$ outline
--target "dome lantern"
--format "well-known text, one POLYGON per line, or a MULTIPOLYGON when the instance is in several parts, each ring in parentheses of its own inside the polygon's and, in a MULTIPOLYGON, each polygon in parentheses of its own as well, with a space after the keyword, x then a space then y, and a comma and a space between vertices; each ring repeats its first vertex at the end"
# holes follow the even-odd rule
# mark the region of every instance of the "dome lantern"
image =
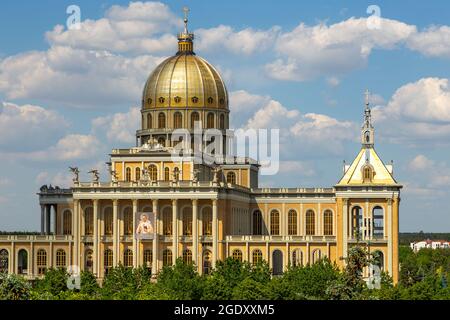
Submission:
POLYGON ((184 20, 184 31, 178 34, 178 50, 177 54, 187 53, 194 54, 193 49, 193 45, 194 35, 193 33, 189 33, 188 28, 188 16, 189 8, 185 7, 183 9, 185 15, 184 20))

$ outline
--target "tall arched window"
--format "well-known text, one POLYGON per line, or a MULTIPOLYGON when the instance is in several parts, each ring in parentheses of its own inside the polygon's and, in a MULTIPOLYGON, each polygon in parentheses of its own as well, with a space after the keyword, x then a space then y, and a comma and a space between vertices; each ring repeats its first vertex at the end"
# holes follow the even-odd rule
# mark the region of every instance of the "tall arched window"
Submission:
POLYGON ((163 252, 163 266, 168 266, 172 265, 172 251, 169 249, 165 249, 163 252))
POLYGON ((133 215, 132 208, 130 207, 128 207, 124 209, 124 214, 123 212, 124 218, 124 235, 132 235, 133 233, 133 215))
POLYGON ((225 129, 225 115, 223 114, 221 114, 219 120, 219 128, 221 129, 225 129))
POLYGON ((175 112, 174 117, 174 129, 177 129, 182 128, 182 116, 181 112, 175 112))
POLYGON ((227 182, 231 184, 236 184, 236 174, 233 172, 228 172, 227 175, 227 182))
POLYGON ((133 254, 132 250, 128 249, 126 249, 123 254, 123 263, 125 267, 132 267, 133 265, 133 254))
POLYGON ((170 206, 163 209, 163 233, 168 236, 172 235, 172 214, 170 206))
POLYGON ((24 249, 20 249, 18 253, 18 273, 21 274, 27 274, 28 272, 28 252, 24 249))
POLYGON ((207 126, 208 130, 210 128, 214 128, 214 114, 212 113, 208 113, 207 116, 207 126))
POLYGON ((242 262, 242 251, 238 249, 234 249, 236 250, 233 250, 232 254, 232 258, 241 262, 242 262))
POLYGON ((58 249, 56 252, 56 267, 61 268, 66 267, 66 252, 62 249, 58 249))
POLYGON ((307 210, 306 215, 306 235, 315 235, 315 214, 313 210, 307 210))
POLYGON ((152 250, 148 249, 145 249, 143 255, 143 259, 144 267, 148 269, 149 270, 151 270, 153 258, 152 250))
POLYGON ((295 249, 292 253, 292 261, 291 263, 293 267, 302 266, 303 264, 303 254, 301 250, 299 249, 295 249))
POLYGON ((7 250, 5 249, 1 249, 0 252, 0 274, 3 273, 8 273, 9 261, 9 254, 7 250))
POLYGON ((183 215, 182 219, 183 235, 187 236, 191 236, 192 234, 192 222, 193 224, 192 217, 192 208, 188 207, 187 207, 183 209, 183 215))
POLYGON ((315 249, 312 253, 312 262, 313 264, 318 262, 322 258, 322 254, 320 249, 315 249))
POLYGON ((380 271, 383 271, 384 269, 384 255, 382 251, 378 250, 377 250, 372 253, 374 263, 372 263, 380 268, 380 271))
MULTIPOLYGON (((191 115, 191 127, 193 130, 195 125, 197 121, 198 122, 199 122, 199 113, 197 112, 193 112, 191 115)), ((200 124, 196 124, 198 125, 200 124)))
POLYGON ((281 250, 276 249, 276 250, 273 251, 272 256, 272 271, 273 275, 281 275, 283 272, 283 254, 281 250))
POLYGON ((328 209, 324 211, 323 228, 324 235, 333 235, 333 214, 331 210, 328 209))
POLYGON ((85 270, 91 272, 93 271, 93 250, 89 249, 85 251, 85 270))
POLYGON ((63 234, 66 235, 71 235, 72 233, 72 215, 70 211, 71 210, 65 210, 63 214, 63 234))
POLYGON ((378 206, 377 206, 375 207, 374 207, 372 212, 373 228, 373 237, 376 238, 383 238, 384 236, 384 215, 382 207, 378 206))
POLYGON ((149 112, 147 115, 147 129, 151 129, 152 127, 152 116, 149 112))
POLYGON ((93 227, 94 223, 93 218, 93 208, 91 207, 86 207, 84 211, 84 215, 85 235, 93 235, 93 227))
POLYGON ((157 181, 158 179, 158 171, 156 165, 150 165, 148 168, 149 173, 149 177, 151 181, 157 181))
POLYGON ((288 235, 297 235, 297 212, 294 210, 289 210, 288 215, 288 235))
POLYGON ((351 209, 352 223, 351 221, 352 228, 352 236, 355 238, 361 238, 362 236, 361 232, 363 227, 363 211, 361 207, 357 206, 356 206, 351 209))
POLYGON ((112 235, 113 233, 113 214, 112 209, 111 207, 107 207, 104 212, 104 231, 105 235, 112 235))
POLYGON ((141 169, 138 167, 136 167, 135 170, 135 181, 139 181, 141 178, 141 169))
POLYGON ((211 257, 211 253, 209 250, 205 250, 203 254, 203 274, 207 275, 211 273, 212 269, 211 257))
POLYGON ((126 170, 126 182, 130 182, 131 180, 131 168, 127 167, 126 170))
POLYGON ((47 252, 43 249, 39 249, 37 252, 37 269, 39 275, 41 275, 45 274, 47 267, 47 252))
POLYGON ((183 251, 183 257, 182 255, 183 261, 186 264, 192 264, 192 251, 188 249, 187 249, 183 251))
POLYGON ((174 175, 176 180, 178 181, 180 178, 180 171, 178 167, 175 167, 173 170, 174 175))
POLYGON ((165 181, 169 181, 170 179, 170 170, 167 166, 164 170, 164 179, 165 181))
POLYGON ((107 275, 112 267, 113 263, 113 251, 109 249, 106 249, 104 252, 104 265, 105 275, 107 275))
POLYGON ((279 212, 275 210, 271 212, 270 217, 270 234, 273 235, 279 235, 280 233, 280 221, 279 212))
POLYGON ((368 165, 364 166, 362 170, 363 170, 363 182, 371 182, 373 177, 373 172, 372 168, 368 165))
POLYGON ((212 234, 212 212, 210 207, 205 207, 202 212, 202 221, 203 231, 203 235, 211 236, 212 234))
POLYGON ((160 129, 164 129, 166 126, 166 118, 165 114, 161 112, 160 114, 159 112, 158 119, 158 128, 160 129))
POLYGON ((252 262, 254 265, 263 260, 262 251, 258 249, 255 249, 252 253, 252 262))
POLYGON ((261 211, 257 210, 253 212, 253 235, 262 235, 262 216, 261 211))

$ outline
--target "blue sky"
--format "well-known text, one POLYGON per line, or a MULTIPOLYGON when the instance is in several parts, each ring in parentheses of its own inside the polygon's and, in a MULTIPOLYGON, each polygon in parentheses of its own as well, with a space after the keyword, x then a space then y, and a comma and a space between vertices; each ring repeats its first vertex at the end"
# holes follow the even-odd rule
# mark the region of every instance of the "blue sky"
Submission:
POLYGON ((216 66, 221 72, 230 91, 232 127, 281 128, 281 151, 282 169, 277 176, 260 177, 264 186, 333 186, 341 176, 343 160, 352 161, 361 146, 358 141, 363 109, 363 92, 367 87, 372 93, 376 134, 376 150, 385 162, 394 161, 395 178, 406 187, 402 192, 400 231, 450 231, 450 211, 447 204, 450 193, 450 80, 450 4, 446 1, 411 2, 407 1, 311 1, 205 1, 128 2, 122 1, 3 1, 0 9, 0 155, 5 165, 0 169, 0 230, 38 230, 40 213, 36 193, 41 184, 51 183, 63 186, 70 182, 69 165, 78 165, 83 171, 82 178, 87 179, 88 168, 96 167, 104 171, 110 148, 133 146, 133 132, 139 125, 139 109, 140 95, 146 78, 160 61, 176 51, 176 33, 181 30, 182 6, 190 6, 190 30, 196 34, 195 52, 216 66), (81 10, 82 30, 66 30, 67 5, 77 4, 81 10), (371 19, 366 11, 369 5, 377 5, 381 12, 380 29, 368 28, 371 19))

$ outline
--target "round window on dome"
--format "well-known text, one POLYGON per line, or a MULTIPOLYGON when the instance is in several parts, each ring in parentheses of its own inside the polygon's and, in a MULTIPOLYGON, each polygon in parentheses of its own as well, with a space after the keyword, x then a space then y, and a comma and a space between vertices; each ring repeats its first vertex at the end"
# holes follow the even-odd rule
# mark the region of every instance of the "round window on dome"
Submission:
POLYGON ((148 104, 151 104, 152 103, 152 99, 150 98, 148 98, 147 101, 148 104))
POLYGON ((198 103, 198 99, 199 101, 198 97, 194 96, 195 97, 191 97, 193 98, 191 99, 193 103, 198 103))
POLYGON ((178 96, 174 97, 175 104, 176 103, 180 103, 181 101, 181 97, 178 96))
POLYGON ((221 97, 219 101, 220 105, 223 105, 225 102, 226 101, 222 98, 221 97))
POLYGON ((215 100, 211 97, 210 96, 207 100, 209 104, 212 104, 214 101, 215 100))
POLYGON ((164 103, 165 100, 164 97, 159 97, 159 103, 164 103))

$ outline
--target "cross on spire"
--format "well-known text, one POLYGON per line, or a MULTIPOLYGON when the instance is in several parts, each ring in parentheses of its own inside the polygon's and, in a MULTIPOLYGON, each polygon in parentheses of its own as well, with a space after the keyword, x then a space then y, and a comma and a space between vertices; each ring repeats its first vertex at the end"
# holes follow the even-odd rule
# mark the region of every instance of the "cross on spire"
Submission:
POLYGON ((368 107, 370 102, 369 100, 370 98, 370 93, 368 89, 366 89, 365 94, 365 103, 366 107, 368 107))
POLYGON ((188 32, 187 23, 188 25, 188 15, 190 10, 187 6, 183 7, 184 17, 184 23, 185 27, 184 32, 186 35, 188 32))

